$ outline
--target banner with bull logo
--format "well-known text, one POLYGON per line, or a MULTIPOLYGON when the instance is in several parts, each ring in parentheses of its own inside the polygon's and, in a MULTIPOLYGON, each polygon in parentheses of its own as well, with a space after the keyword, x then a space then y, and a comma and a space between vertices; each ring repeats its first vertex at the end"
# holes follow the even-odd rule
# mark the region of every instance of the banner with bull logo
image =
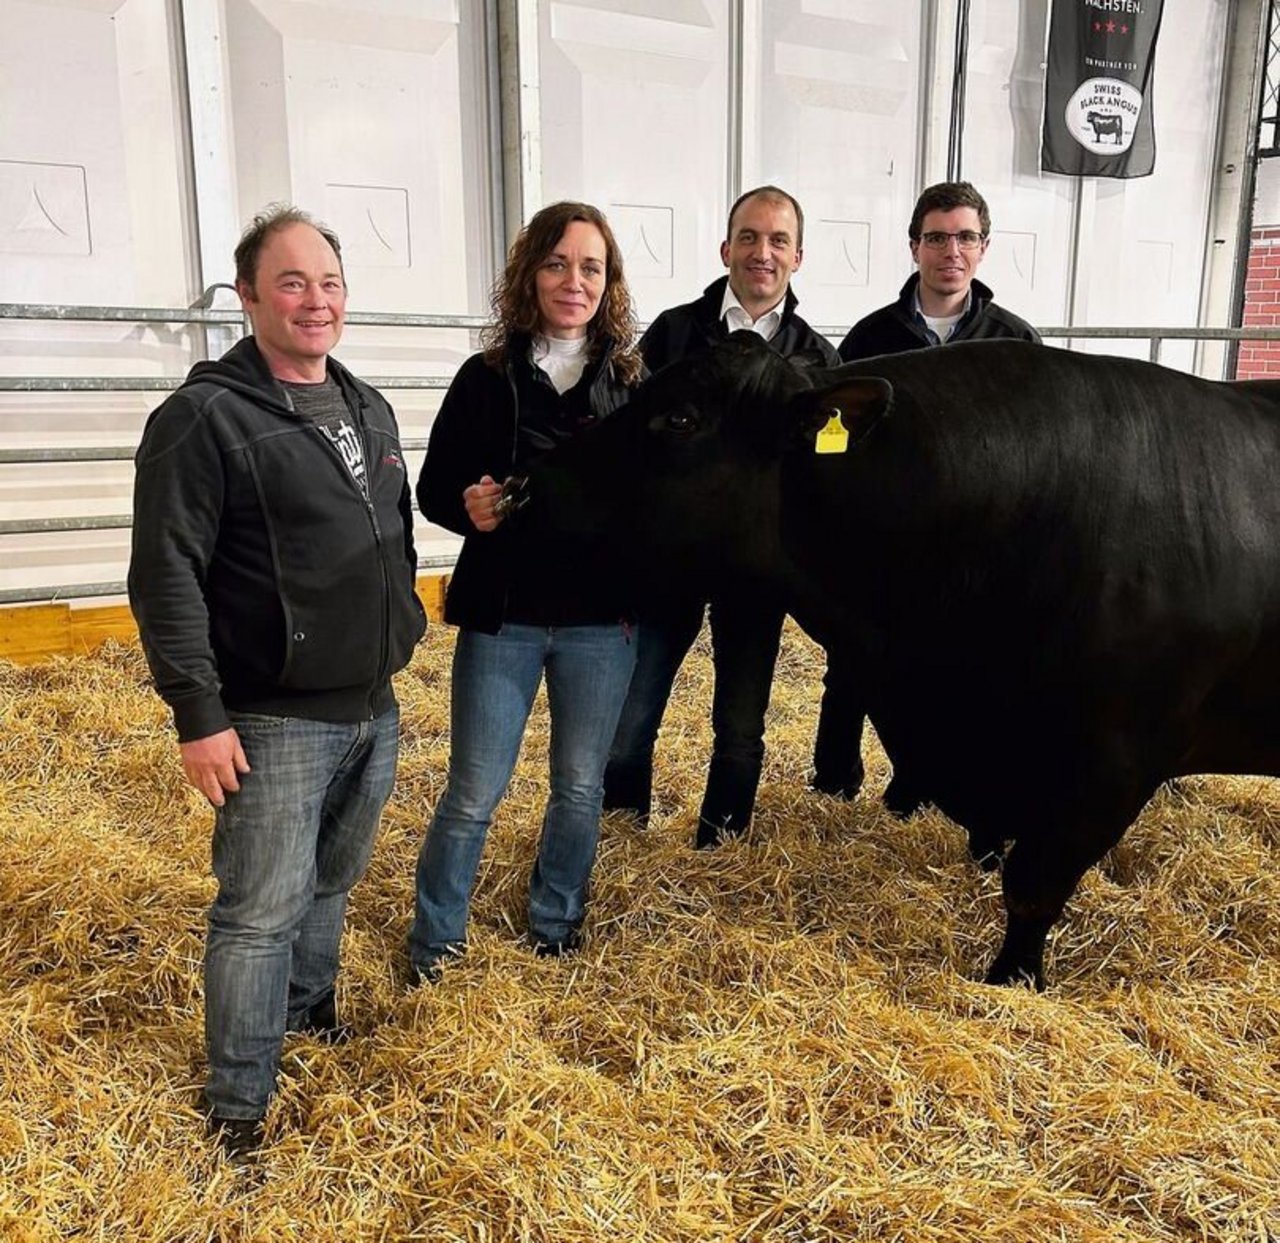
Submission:
POLYGON ((1049 25, 1041 163, 1042 171, 1078 176, 1128 178, 1150 175, 1154 169, 1155 145, 1150 93, 1155 46, 1162 16, 1163 0, 1053 0, 1049 25))

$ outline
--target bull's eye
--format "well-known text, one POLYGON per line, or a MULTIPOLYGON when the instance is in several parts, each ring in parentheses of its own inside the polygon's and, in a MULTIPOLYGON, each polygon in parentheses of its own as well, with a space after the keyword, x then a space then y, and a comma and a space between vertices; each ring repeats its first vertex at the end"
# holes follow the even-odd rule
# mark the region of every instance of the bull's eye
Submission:
POLYGON ((692 412, 687 409, 672 411, 666 418, 666 425, 668 429, 677 432, 686 432, 692 430, 695 425, 695 418, 692 412))

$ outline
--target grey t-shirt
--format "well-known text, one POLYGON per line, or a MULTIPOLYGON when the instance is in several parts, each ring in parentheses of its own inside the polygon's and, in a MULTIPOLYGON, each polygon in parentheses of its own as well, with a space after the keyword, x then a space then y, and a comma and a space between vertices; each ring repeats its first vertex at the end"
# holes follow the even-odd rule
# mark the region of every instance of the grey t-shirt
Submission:
POLYGON ((298 414, 314 424, 336 448, 361 491, 368 497, 368 486, 362 445, 358 431, 354 425, 340 387, 332 376, 327 376, 323 383, 309 384, 280 381, 289 395, 298 414))

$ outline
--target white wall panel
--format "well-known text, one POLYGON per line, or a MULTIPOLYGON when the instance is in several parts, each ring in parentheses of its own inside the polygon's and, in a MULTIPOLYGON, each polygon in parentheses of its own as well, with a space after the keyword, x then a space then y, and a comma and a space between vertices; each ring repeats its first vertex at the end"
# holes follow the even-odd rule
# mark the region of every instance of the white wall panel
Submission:
POLYGON ((267 201, 293 200, 332 223, 344 241, 349 278, 363 305, 381 310, 481 314, 491 275, 489 247, 492 187, 489 181, 481 10, 475 3, 460 7, 456 0, 414 6, 417 17, 405 17, 401 0, 363 3, 358 21, 342 7, 299 0, 226 0, 235 163, 240 211, 245 221, 267 201))
POLYGON ((164 0, 104 0, 98 3, 0 1, 0 96, 5 124, 0 149, 0 281, 9 300, 122 304, 185 301, 188 289, 181 164, 181 116, 171 77, 171 34, 164 0))
POLYGON ((987 200, 992 216, 992 240, 978 276, 994 290, 997 301, 1031 322, 1045 325, 1067 323, 1070 313, 1073 218, 1077 181, 1039 173, 1039 137, 1041 125, 1047 0, 974 0, 971 10, 969 55, 962 157, 963 178, 972 181, 987 200))
MULTIPOLYGON (((1197 323, 1204 275, 1205 236, 1212 192, 1220 88, 1229 0, 1206 0, 1194 6, 1166 3, 1157 46, 1152 90, 1157 142, 1155 170, 1149 178, 1099 183, 1095 206, 1084 226, 1095 261, 1087 265, 1076 322, 1098 324, 1134 323, 1185 326, 1197 323)), ((1160 357, 1165 364, 1190 369, 1194 362, 1194 342, 1168 342, 1160 357)), ((1146 357, 1146 342, 1092 343, 1103 352, 1146 357)))
MULTIPOLYGON (((190 255, 182 111, 174 69, 175 32, 165 0, 0 0, 0 250, 0 283, 5 301, 69 304, 186 306, 195 293, 190 255)), ((199 341, 190 331, 167 325, 40 323, 8 320, 0 325, 0 372, 9 375, 181 375, 198 355, 199 341)), ((156 395, 119 393, 88 396, 0 394, 0 446, 131 443, 156 395)), ((0 519, 76 514, 128 512, 132 471, 119 465, 0 466, 0 519)), ((122 578, 127 554, 127 531, 0 537, 0 588, 122 578)))
MULTIPOLYGON (((1205 232, 1212 181, 1228 0, 1193 5, 1166 4, 1155 56, 1153 96, 1157 142, 1156 168, 1150 177, 1133 179, 1073 178, 1038 172, 1047 0, 973 0, 962 171, 987 197, 993 216, 993 241, 979 276, 994 288, 998 301, 1035 323, 1095 325, 1196 324, 1203 280, 1205 232), (1071 243, 1078 196, 1080 217, 1078 253, 1071 243)), ((1144 341, 1076 341, 1076 349, 1145 357, 1149 348, 1144 341)), ((1172 366, 1192 367, 1194 344, 1168 343, 1161 359, 1172 366)))
MULTIPOLYGON (((351 310, 475 315, 484 313, 493 272, 490 251, 493 188, 490 180, 482 4, 444 0, 407 4, 402 0, 365 0, 357 6, 301 0, 225 0, 235 177, 240 215, 246 221, 267 202, 288 199, 333 225, 342 241, 351 310)), ((449 374, 473 351, 474 343, 465 331, 348 327, 336 354, 359 375, 449 374)), ((405 436, 424 435, 438 406, 438 394, 400 391, 393 396, 405 436)), ((419 539, 428 554, 453 547, 455 538, 423 524, 419 539)))
POLYGON ((542 203, 570 197, 592 202, 606 212, 617 236, 641 319, 650 320, 667 307, 693 298, 722 271, 718 255, 728 200, 728 79, 729 17, 727 0, 547 0, 540 12, 542 203))
POLYGON ((806 213, 806 233, 803 266, 795 281, 803 315, 813 324, 846 326, 894 298, 911 269, 906 233, 918 186, 922 48, 922 5, 914 2, 888 5, 871 0, 783 0, 760 5, 761 52, 758 76, 746 82, 746 104, 757 116, 758 150, 746 152, 746 162, 760 172, 754 181, 776 183, 796 196, 806 213))

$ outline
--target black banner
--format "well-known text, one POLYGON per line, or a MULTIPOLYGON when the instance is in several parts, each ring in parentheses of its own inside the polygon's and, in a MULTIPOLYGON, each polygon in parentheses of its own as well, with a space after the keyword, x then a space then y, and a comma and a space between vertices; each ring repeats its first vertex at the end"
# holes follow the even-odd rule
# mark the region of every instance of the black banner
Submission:
POLYGON ((1162 16, 1163 0, 1053 0, 1049 27, 1041 163, 1042 171, 1078 176, 1128 178, 1150 175, 1154 169, 1155 145, 1150 92, 1155 46, 1162 16))

